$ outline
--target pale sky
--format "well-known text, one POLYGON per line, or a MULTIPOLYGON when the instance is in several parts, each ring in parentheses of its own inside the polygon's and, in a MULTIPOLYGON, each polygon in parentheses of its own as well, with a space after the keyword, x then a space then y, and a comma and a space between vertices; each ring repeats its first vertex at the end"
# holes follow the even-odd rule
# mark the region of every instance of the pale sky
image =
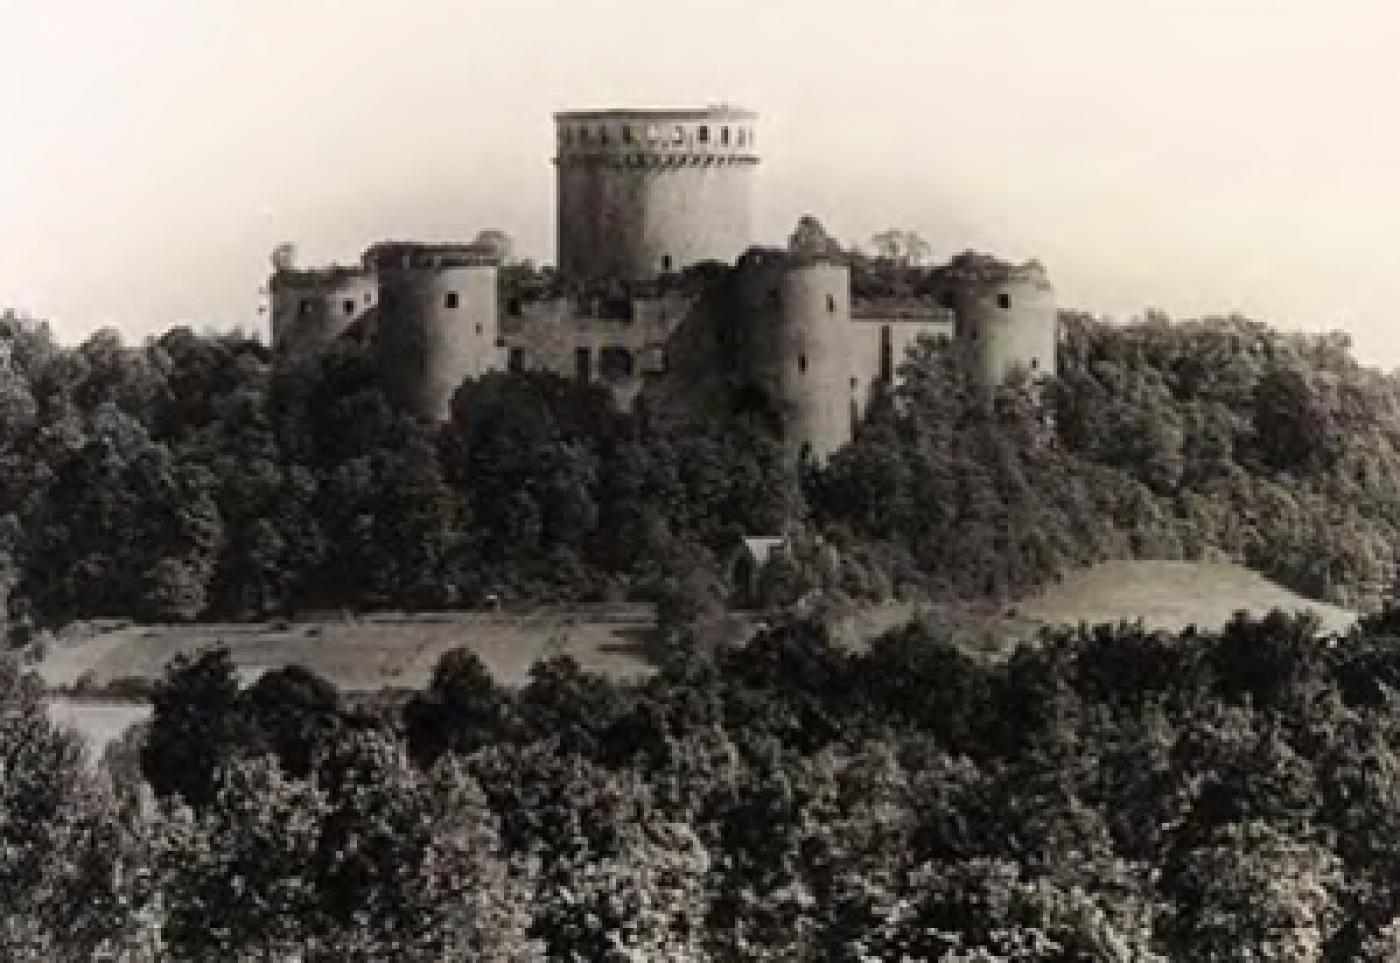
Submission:
POLYGON ((694 3, 538 0, 0 0, 0 304, 51 319, 63 340, 74 341, 109 323, 135 339, 174 324, 261 327, 258 292, 274 245, 294 240, 302 261, 352 260, 375 239, 460 239, 490 225, 512 233, 522 254, 553 260, 553 111, 584 107, 740 104, 760 112, 759 240, 783 241, 799 215, 812 211, 846 242, 894 225, 920 231, 940 258, 969 247, 1046 263, 1064 305, 1127 318, 1155 306, 1179 316, 1238 310, 1289 328, 1348 330, 1364 360, 1400 366, 1400 274, 1390 261, 1400 233, 1400 5, 1388 0, 1174 0, 861 0, 704 0, 694 3))

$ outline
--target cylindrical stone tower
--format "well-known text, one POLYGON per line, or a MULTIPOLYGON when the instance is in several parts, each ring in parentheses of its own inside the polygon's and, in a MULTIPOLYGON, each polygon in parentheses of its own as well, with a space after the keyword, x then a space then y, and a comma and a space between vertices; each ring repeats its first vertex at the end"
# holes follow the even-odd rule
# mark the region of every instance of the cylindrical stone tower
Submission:
POLYGON ((751 243, 752 180, 759 159, 755 141, 755 113, 730 107, 704 109, 571 111, 555 115, 557 142, 557 238, 559 270, 567 277, 583 280, 595 279, 646 280, 706 260, 732 263, 751 243))
POLYGON ((452 397, 464 379, 502 368, 497 305, 497 267, 494 256, 475 245, 389 244, 376 245, 366 253, 366 263, 376 271, 380 282, 380 324, 378 334, 378 351, 384 389, 396 403, 425 417, 443 421, 449 416, 452 397))
POLYGON ((780 251, 751 251, 743 258, 737 276, 747 336, 739 363, 747 371, 749 383, 769 401, 784 442, 793 454, 823 461, 851 439, 854 427, 850 382, 857 360, 850 323, 850 270, 842 260, 825 256, 806 256, 780 251))
POLYGON ((991 388, 1001 384, 1017 368, 1033 378, 1055 374, 1058 333, 1057 305, 1053 289, 1042 266, 1036 261, 1014 266, 989 257, 967 253, 954 258, 942 272, 946 287, 944 293, 955 314, 955 338, 967 349, 978 381, 991 388))
POLYGON ((850 440, 853 431, 851 397, 848 385, 853 365, 850 330, 850 268, 832 259, 794 259, 783 273, 780 286, 780 322, 777 330, 779 367, 778 391, 789 417, 784 436, 798 453, 822 462, 850 440))

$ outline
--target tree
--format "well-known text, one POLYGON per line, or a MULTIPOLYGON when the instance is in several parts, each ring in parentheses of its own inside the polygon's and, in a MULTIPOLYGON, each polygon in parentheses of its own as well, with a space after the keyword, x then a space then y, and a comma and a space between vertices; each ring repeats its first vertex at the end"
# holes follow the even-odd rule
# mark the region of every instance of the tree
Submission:
POLYGON ((446 754, 468 754, 505 736, 512 721, 510 700, 475 653, 465 648, 456 648, 443 653, 438 659, 426 690, 413 696, 404 708, 404 721, 409 751, 419 766, 430 767, 446 754))
POLYGON ((158 797, 177 795, 196 810, 212 801, 216 790, 215 775, 223 765, 255 743, 255 738, 240 705, 237 674, 227 649, 217 648, 195 656, 179 655, 171 662, 151 697, 153 709, 149 733, 141 757, 142 771, 158 797))
POLYGON ((142 882, 143 852, 139 841, 118 818, 115 803, 85 764, 83 745, 76 734, 58 729, 47 718, 42 689, 35 677, 22 675, 10 659, 0 660, 0 841, 0 955, 7 959, 73 961, 115 957, 132 950, 140 934, 138 914, 149 896, 142 882))
POLYGON ((411 766, 400 748, 378 733, 347 733, 323 759, 314 779, 288 777, 272 760, 238 759, 219 769, 212 798, 200 811, 178 806, 159 825, 156 844, 168 946, 179 958, 348 960, 419 959, 524 959, 526 949, 516 908, 521 902, 496 855, 493 821, 477 785, 461 768, 450 764, 425 775, 411 766))

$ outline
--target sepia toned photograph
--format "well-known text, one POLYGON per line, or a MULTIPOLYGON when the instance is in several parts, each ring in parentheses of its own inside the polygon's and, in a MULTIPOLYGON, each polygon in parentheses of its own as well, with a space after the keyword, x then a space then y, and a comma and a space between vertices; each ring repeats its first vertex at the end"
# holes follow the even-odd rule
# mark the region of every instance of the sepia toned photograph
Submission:
POLYGON ((0 963, 1400 963, 1400 270, 1390 250, 1400 236, 1400 7, 1375 0, 997 0, 716 0, 688 7, 633 0, 0 0, 0 963))

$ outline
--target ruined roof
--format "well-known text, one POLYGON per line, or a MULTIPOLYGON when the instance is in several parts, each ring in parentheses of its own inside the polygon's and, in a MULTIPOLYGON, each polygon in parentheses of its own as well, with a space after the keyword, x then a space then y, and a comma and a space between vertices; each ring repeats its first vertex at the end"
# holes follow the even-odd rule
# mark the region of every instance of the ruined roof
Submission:
POLYGON ((365 250, 361 260, 368 267, 401 267, 406 264, 411 267, 493 265, 499 264, 499 253, 492 245, 478 242, 444 242, 380 241, 365 250))
POLYGON ((308 287, 333 286, 346 281, 368 276, 366 269, 358 265, 344 265, 332 264, 317 267, 305 268, 280 268, 274 271, 269 283, 276 287, 308 287))
POLYGON ((1040 262, 1033 260, 1017 265, 992 256, 968 250, 955 256, 947 264, 933 270, 933 274, 942 280, 979 283, 997 283, 1011 281, 1027 281, 1048 283, 1046 272, 1040 262))

